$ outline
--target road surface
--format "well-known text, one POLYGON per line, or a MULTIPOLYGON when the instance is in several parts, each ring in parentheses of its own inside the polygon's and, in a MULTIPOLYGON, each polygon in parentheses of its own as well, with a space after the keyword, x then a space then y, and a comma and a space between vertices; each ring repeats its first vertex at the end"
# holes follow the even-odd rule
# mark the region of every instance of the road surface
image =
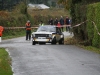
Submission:
POLYGON ((5 47, 9 53, 12 59, 12 69, 14 73, 13 75, 100 75, 100 55, 77 47, 73 45, 53 45, 49 44, 43 45, 33 45, 32 46, 31 41, 27 41, 26 42, 25 37, 19 37, 21 38, 16 38, 7 40, 3 40, 0 44, 0 47, 5 47))

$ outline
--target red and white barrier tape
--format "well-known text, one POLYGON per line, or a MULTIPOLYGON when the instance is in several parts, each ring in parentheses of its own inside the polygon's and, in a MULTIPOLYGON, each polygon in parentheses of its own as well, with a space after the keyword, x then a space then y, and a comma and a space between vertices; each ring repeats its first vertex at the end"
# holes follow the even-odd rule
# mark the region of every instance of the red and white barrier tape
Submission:
MULTIPOLYGON (((94 21, 90 21, 92 22, 94 26, 97 31, 97 34, 100 35, 100 33, 94 21)), ((72 26, 72 28, 77 27, 87 22, 89 20, 85 21, 81 23, 74 26, 72 26)))
MULTIPOLYGON (((25 27, 4 27, 4 29, 25 29, 25 27)), ((39 28, 35 26, 33 27, 30 28, 39 28)))
MULTIPOLYGON (((85 21, 79 24, 73 26, 69 25, 64 25, 59 27, 64 27, 71 26, 72 28, 77 27, 87 22, 89 20, 85 21)), ((26 27, 4 27, 4 29, 24 29, 26 27)), ((97 34, 100 35, 100 33, 95 23, 96 22, 91 21, 93 24, 96 30, 97 30, 97 34)), ((33 26, 35 27, 31 27, 34 28, 38 28, 38 26, 33 26)))
POLYGON ((96 29, 98 34, 99 36, 100 34, 100 33, 95 23, 96 22, 91 21, 96 29))

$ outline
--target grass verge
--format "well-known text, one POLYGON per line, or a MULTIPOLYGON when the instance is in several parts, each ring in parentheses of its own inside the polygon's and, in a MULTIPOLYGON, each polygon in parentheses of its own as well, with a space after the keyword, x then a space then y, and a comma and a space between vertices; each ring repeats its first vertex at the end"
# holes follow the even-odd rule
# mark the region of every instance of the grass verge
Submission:
POLYGON ((78 40, 77 40, 73 37, 66 37, 65 39, 65 43, 64 41, 65 45, 75 45, 84 49, 87 50, 100 54, 100 48, 97 48, 92 46, 88 46, 80 45, 78 40))
MULTIPOLYGON (((20 37, 26 36, 26 30, 24 29, 22 30, 17 31, 19 30, 13 30, 15 31, 11 30, 9 31, 5 34, 3 34, 2 38, 3 40, 15 38, 20 37)), ((32 31, 31 32, 37 31, 35 30, 37 29, 32 29, 32 31)))
POLYGON ((18 37, 25 36, 25 32, 26 34, 25 30, 18 30, 20 31, 16 30, 11 30, 7 32, 8 33, 3 34, 2 39, 4 40, 5 39, 9 39, 18 37))
POLYGON ((96 53, 100 54, 100 49, 92 46, 88 46, 78 45, 76 45, 82 48, 96 53))
POLYGON ((13 75, 13 74, 10 64, 11 66, 11 58, 10 58, 8 53, 6 52, 4 48, 0 48, 0 75, 13 75))

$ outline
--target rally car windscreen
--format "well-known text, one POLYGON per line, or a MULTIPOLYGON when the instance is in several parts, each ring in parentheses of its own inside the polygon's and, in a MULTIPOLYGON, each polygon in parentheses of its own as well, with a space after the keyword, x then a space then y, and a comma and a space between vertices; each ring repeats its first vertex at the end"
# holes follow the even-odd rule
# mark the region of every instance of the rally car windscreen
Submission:
POLYGON ((52 26, 42 26, 38 28, 37 32, 44 32, 42 31, 47 32, 56 32, 56 28, 52 26))

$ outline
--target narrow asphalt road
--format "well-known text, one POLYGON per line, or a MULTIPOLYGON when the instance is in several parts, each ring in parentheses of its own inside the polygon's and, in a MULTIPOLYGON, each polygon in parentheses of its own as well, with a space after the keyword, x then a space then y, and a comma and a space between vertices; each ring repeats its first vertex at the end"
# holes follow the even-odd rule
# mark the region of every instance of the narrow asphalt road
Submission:
POLYGON ((33 45, 32 46, 31 41, 27 41, 26 42, 25 37, 19 37, 21 38, 17 38, 8 40, 4 40, 0 43, 0 47, 5 47, 9 53, 12 59, 12 69, 14 73, 13 75, 100 75, 100 55, 77 47, 73 45, 53 45, 49 44, 43 45, 33 45))

